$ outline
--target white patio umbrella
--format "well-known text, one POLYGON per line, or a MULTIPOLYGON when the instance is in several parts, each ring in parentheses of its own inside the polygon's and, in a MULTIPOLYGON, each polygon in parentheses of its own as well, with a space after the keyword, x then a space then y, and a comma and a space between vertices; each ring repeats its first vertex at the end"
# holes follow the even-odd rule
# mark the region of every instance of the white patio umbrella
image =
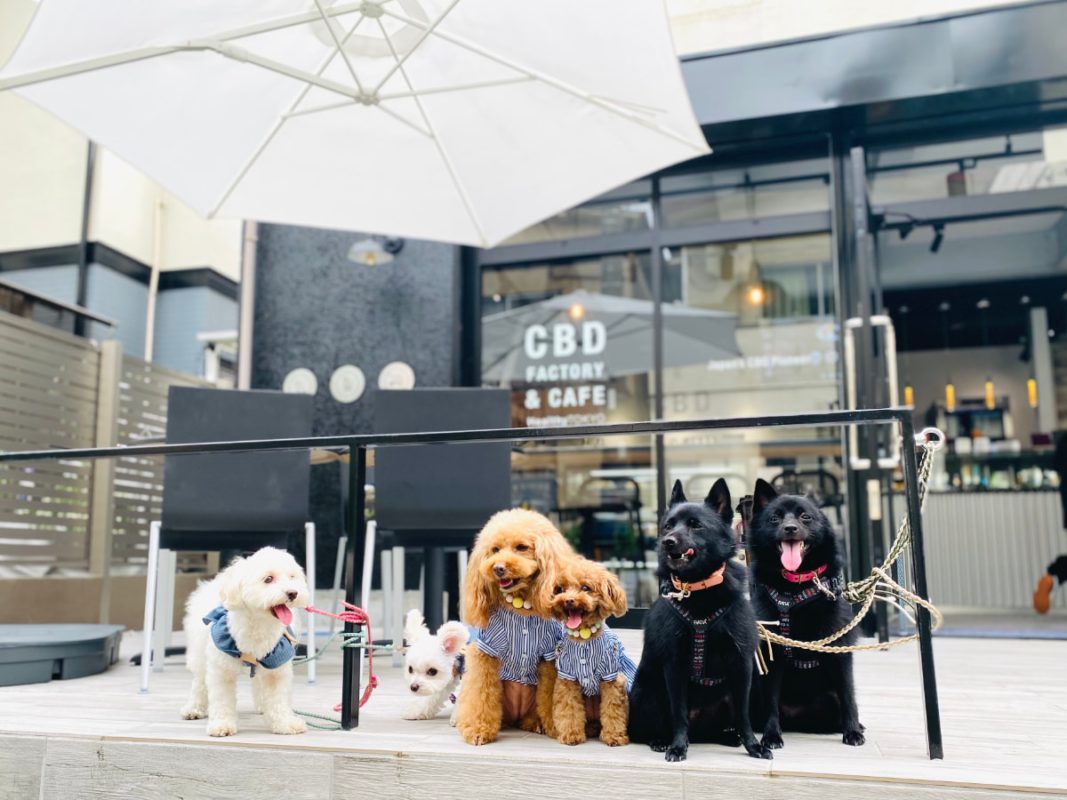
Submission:
POLYGON ((650 0, 184 0, 44 0, 10 61, 0 71, 0 90, 12 89, 112 150, 208 217, 218 216, 357 230, 488 246, 541 219, 639 176, 708 151, 684 89, 662 2, 650 0))
MULTIPOLYGON (((654 304, 649 301, 577 290, 539 302, 485 316, 483 320, 483 379, 495 383, 522 381, 527 371, 552 361, 547 343, 555 326, 577 327, 592 322, 600 326, 593 336, 595 355, 585 356, 578 344, 581 334, 576 332, 571 354, 561 360, 603 362, 603 379, 650 372, 653 367, 653 324, 654 304), (540 326, 536 332, 546 344, 531 353, 526 340, 532 326, 540 326)), ((740 355, 736 337, 737 316, 728 312, 665 303, 662 307, 664 367, 686 366, 740 355)))

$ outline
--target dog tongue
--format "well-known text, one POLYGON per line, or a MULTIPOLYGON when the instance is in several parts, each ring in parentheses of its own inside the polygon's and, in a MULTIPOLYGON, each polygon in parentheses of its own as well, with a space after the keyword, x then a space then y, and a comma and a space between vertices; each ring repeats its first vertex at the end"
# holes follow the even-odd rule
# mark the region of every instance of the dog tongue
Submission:
POLYGON ((568 616, 566 623, 567 629, 577 629, 581 625, 582 619, 581 614, 573 613, 568 616))
POLYGON ((782 542, 781 564, 788 570, 793 571, 798 570, 802 562, 803 556, 803 542, 795 541, 782 542))
POLYGON ((293 617, 292 610, 285 604, 280 604, 273 607, 272 612, 283 624, 287 626, 291 624, 293 617))

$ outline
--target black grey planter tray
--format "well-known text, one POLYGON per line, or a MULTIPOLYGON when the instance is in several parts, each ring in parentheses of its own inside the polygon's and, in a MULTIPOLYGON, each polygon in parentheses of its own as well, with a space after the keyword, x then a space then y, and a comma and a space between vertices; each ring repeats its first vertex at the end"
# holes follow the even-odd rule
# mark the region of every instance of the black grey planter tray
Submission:
POLYGON ((83 677, 102 672, 117 661, 123 627, 116 625, 86 624, 29 624, 25 625, 0 625, 0 686, 7 686, 83 677))

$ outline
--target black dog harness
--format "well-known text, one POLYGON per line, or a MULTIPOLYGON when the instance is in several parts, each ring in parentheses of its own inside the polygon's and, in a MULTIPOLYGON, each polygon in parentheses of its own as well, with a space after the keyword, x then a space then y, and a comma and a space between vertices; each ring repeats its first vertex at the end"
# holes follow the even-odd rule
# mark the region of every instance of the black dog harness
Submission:
POLYGON ((695 619, 678 601, 671 597, 663 597, 669 605, 689 627, 692 633, 692 652, 690 676, 690 681, 701 686, 712 687, 722 684, 726 676, 718 675, 708 675, 705 655, 707 634, 709 630, 724 614, 730 608, 730 604, 717 610, 707 618, 695 619))
MULTIPOLYGON (((791 637, 791 614, 797 608, 805 605, 820 596, 827 597, 826 590, 833 594, 836 599, 845 584, 840 574, 827 584, 815 584, 794 593, 781 592, 768 586, 763 586, 776 606, 778 615, 778 633, 785 637, 791 637)), ((785 657, 793 668, 800 670, 806 670, 818 667, 821 663, 818 658, 801 659, 796 656, 792 647, 783 647, 785 657)))

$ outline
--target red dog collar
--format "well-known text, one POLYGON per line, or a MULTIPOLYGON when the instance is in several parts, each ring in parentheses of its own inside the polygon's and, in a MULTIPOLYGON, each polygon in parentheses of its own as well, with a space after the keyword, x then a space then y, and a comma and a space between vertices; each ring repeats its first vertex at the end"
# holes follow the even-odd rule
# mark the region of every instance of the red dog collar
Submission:
POLYGON ((787 580, 793 583, 804 583, 812 580, 821 575, 829 568, 825 564, 812 571, 804 572, 793 572, 783 568, 781 572, 782 576, 787 580))

